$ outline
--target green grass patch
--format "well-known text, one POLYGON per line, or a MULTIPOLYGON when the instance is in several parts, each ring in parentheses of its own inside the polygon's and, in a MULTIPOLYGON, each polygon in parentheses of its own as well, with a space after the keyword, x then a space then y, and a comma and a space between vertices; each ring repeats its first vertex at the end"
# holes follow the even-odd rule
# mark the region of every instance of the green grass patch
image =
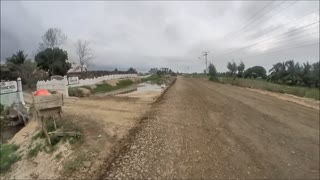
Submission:
POLYGON ((291 94, 296 96, 309 98, 317 100, 320 100, 320 89, 318 88, 299 87, 295 86, 290 86, 277 84, 265 81, 266 80, 260 79, 250 79, 236 78, 234 81, 233 78, 227 77, 219 77, 219 82, 224 83, 230 84, 243 87, 248 87, 258 89, 267 90, 273 92, 291 94))
POLYGON ((117 84, 116 86, 112 86, 106 83, 101 84, 97 84, 97 87, 96 88, 92 90, 95 93, 101 93, 108 92, 124 88, 128 87, 134 83, 132 80, 120 80, 117 84))
POLYGON ((41 152, 43 147, 42 144, 38 143, 37 145, 29 150, 27 154, 27 157, 30 158, 37 156, 39 152, 41 152))
POLYGON ((19 160, 20 160, 21 157, 16 154, 16 152, 19 148, 19 146, 14 144, 5 144, 0 146, 0 173, 7 171, 13 164, 19 160))
POLYGON ((146 78, 142 78, 142 80, 141 78, 142 82, 150 82, 152 84, 156 84, 160 85, 165 83, 165 80, 164 79, 161 75, 155 74, 153 75, 152 75, 146 78))

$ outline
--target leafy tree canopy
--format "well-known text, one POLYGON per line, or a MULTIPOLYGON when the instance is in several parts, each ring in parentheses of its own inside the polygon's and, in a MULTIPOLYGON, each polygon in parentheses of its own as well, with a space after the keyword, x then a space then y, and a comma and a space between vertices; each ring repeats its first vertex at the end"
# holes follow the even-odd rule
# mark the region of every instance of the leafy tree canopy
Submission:
POLYGON ((11 63, 15 65, 19 65, 24 63, 27 60, 27 56, 29 55, 23 53, 25 52, 21 50, 19 51, 15 54, 14 54, 10 57, 6 58, 6 63, 9 64, 11 63))
POLYGON ((66 74, 67 72, 71 67, 71 63, 67 62, 68 58, 68 56, 67 52, 61 49, 57 48, 51 49, 53 48, 48 48, 43 51, 39 52, 35 57, 35 61, 37 62, 37 66, 41 69, 48 72, 49 74, 49 76, 56 75, 60 75, 62 76, 66 74))
POLYGON ((267 77, 265 68, 264 68, 261 66, 255 66, 248 68, 244 73, 244 77, 246 78, 250 77, 248 78, 260 78, 258 77, 265 79, 267 77))
POLYGON ((215 67, 212 63, 210 63, 208 68, 209 70, 209 76, 212 77, 216 77, 217 75, 217 71, 215 67))

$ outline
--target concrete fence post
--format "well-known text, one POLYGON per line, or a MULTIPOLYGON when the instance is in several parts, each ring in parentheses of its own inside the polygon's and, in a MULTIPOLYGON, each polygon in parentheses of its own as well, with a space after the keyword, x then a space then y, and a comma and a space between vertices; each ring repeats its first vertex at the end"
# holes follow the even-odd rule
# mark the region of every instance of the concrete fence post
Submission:
POLYGON ((23 98, 22 84, 20 76, 19 78, 18 76, 17 81, 18 95, 20 100, 23 105, 25 105, 24 96, 23 98))
POLYGON ((69 97, 68 92, 68 80, 67 76, 64 76, 65 87, 64 85, 65 91, 64 89, 65 92, 64 93, 65 97, 69 97))

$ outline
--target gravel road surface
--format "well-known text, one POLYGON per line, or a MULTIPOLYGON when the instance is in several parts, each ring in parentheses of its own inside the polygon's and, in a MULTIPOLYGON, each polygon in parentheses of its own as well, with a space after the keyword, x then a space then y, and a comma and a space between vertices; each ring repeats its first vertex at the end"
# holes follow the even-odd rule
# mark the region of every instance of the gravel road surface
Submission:
POLYGON ((153 106, 151 116, 142 125, 140 130, 136 134, 128 149, 120 154, 107 169, 102 178, 130 178, 143 179, 152 178, 165 179, 169 178, 186 179, 226 179, 230 178, 273 179, 287 178, 300 179, 319 179, 319 111, 293 103, 233 86, 220 84, 192 78, 178 77, 176 83, 170 88, 159 102, 153 106))

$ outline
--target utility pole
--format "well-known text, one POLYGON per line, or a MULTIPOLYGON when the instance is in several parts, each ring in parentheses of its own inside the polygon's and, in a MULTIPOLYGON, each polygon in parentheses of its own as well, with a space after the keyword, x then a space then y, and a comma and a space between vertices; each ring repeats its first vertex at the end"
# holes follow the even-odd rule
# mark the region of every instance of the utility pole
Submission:
POLYGON ((205 64, 206 66, 205 73, 207 76, 208 71, 207 73, 208 69, 207 62, 207 57, 209 52, 207 51, 203 51, 202 55, 205 57, 205 64))

